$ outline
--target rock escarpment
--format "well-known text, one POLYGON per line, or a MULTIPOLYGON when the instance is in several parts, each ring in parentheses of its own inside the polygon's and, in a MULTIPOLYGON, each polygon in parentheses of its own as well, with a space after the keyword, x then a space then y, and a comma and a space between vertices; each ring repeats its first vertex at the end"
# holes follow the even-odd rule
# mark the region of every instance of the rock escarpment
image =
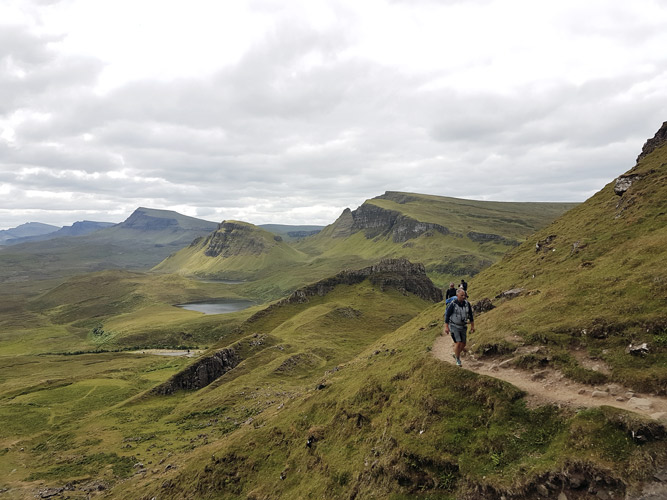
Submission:
MULTIPOLYGON (((652 153, 654 150, 667 144, 667 120, 656 133, 653 138, 648 139, 643 146, 641 152, 637 158, 637 165, 645 157, 652 153)), ((624 174, 615 179, 614 190, 616 195, 621 196, 632 187, 631 186, 645 177, 655 172, 654 170, 651 171, 642 175, 635 173, 633 168, 631 171, 624 174)))
POLYGON ((268 249, 269 243, 262 232, 256 228, 247 224, 227 221, 223 221, 218 227, 218 229, 207 237, 204 241, 205 255, 209 257, 229 257, 239 255, 260 255, 268 249))
POLYGON ((666 143, 667 143, 667 121, 662 123, 662 125, 653 138, 647 140, 645 144, 643 145, 641 153, 637 156, 637 163, 643 158, 648 155, 656 149, 666 143))
POLYGON ((438 232, 442 234, 449 234, 449 229, 439 224, 418 221, 399 212, 387 209, 371 203, 365 203, 353 211, 346 208, 334 224, 332 237, 346 237, 358 231, 363 231, 366 238, 370 239, 390 234, 394 243, 402 243, 410 239, 416 238, 426 233, 438 232))
POLYGON ((423 299, 435 302, 442 301, 442 291, 434 285, 428 277, 422 264, 414 264, 406 259, 386 259, 375 265, 358 270, 346 270, 336 275, 300 289, 295 292, 283 301, 287 303, 300 303, 308 301, 308 297, 315 296, 323 296, 330 292, 339 284, 351 285, 360 283, 367 279, 383 291, 388 288, 393 288, 403 292, 413 293, 423 299))
POLYGON ((332 277, 317 282, 297 290, 287 297, 260 311, 247 320, 250 323, 261 318, 276 308, 288 304, 308 302, 310 297, 323 296, 331 292, 338 285, 356 285, 367 279, 374 285, 379 287, 383 291, 389 288, 393 288, 405 293, 412 293, 425 300, 436 302, 441 302, 443 297, 441 289, 435 286, 428 277, 422 264, 415 264, 402 257, 401 259, 386 259, 375 265, 357 270, 345 270, 332 277))
POLYGON ((202 359, 173 376, 168 380, 151 391, 153 394, 162 395, 172 394, 178 390, 196 390, 206 386, 224 374, 237 366, 241 362, 241 357, 234 348, 226 348, 216 352, 212 355, 206 357, 202 359))

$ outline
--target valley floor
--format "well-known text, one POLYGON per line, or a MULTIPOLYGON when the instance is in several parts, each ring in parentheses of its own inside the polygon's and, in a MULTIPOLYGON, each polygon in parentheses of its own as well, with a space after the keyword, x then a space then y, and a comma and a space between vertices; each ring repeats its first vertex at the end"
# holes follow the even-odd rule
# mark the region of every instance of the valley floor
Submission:
MULTIPOLYGON (((557 370, 550 369, 546 370, 530 371, 513 368, 509 365, 512 358, 504 357, 494 357, 481 360, 468 355, 462 359, 464 369, 506 381, 526 392, 526 399, 529 404, 540 405, 551 403, 563 407, 580 408, 606 405, 622 409, 667 422, 667 398, 650 394, 644 394, 616 384, 611 384, 593 387, 570 380, 557 370)), ((432 353, 437 359, 454 364, 452 342, 449 337, 439 336, 434 343, 432 353)))

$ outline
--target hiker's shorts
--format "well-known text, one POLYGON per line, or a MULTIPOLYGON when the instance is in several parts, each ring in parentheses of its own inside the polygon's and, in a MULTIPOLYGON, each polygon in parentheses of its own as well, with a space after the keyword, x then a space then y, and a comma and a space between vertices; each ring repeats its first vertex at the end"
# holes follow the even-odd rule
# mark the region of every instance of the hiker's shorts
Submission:
POLYGON ((460 327, 450 323, 449 328, 452 339, 455 343, 462 342, 467 343, 467 326, 460 327))

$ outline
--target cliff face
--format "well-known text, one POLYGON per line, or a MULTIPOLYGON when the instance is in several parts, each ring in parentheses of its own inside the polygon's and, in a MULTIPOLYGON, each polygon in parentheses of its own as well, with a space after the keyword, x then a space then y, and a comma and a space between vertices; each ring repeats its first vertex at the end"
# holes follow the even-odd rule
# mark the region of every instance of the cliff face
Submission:
POLYGON ((169 380, 155 388, 151 392, 158 395, 166 395, 171 394, 178 390, 194 390, 199 389, 208 385, 215 380, 238 365, 242 359, 234 348, 227 348, 216 352, 212 355, 202 359, 171 377, 169 380))
POLYGON ((656 149, 666 143, 667 143, 667 121, 662 123, 662 125, 653 138, 647 140, 643 146, 641 152, 637 158, 637 163, 643 158, 648 155, 656 149))
POLYGON ((272 239, 267 240, 264 233, 258 229, 250 225, 233 222, 224 221, 219 225, 217 230, 206 238, 203 244, 205 251, 205 255, 209 257, 229 257, 239 255, 259 255, 270 249, 270 244, 274 241, 279 241, 280 237, 277 236, 272 239))
MULTIPOLYGON (((402 243, 410 239, 416 238, 430 231, 435 231, 445 234, 449 234, 449 229, 438 224, 421 222, 404 215, 396 211, 389 210, 370 203, 365 203, 355 210, 345 209, 334 225, 332 237, 346 237, 358 231, 363 231, 366 238, 370 239, 384 235, 390 235, 395 243, 402 243)), ((408 200, 402 200, 404 204, 408 200)))

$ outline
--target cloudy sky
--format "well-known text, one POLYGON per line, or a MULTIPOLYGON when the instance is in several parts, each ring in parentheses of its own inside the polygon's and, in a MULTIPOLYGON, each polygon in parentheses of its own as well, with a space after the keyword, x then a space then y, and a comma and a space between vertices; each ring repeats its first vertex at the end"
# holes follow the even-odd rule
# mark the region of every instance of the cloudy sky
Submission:
POLYGON ((168 209, 209 220, 238 219, 255 223, 328 224, 344 209, 391 190, 500 201, 582 201, 632 166, 646 139, 653 136, 667 116, 667 4, 658 0, 563 0, 556 2, 505 0, 1 0, 0 5, 0 230, 33 220, 62 226, 80 220, 121 222, 138 206, 168 209))

